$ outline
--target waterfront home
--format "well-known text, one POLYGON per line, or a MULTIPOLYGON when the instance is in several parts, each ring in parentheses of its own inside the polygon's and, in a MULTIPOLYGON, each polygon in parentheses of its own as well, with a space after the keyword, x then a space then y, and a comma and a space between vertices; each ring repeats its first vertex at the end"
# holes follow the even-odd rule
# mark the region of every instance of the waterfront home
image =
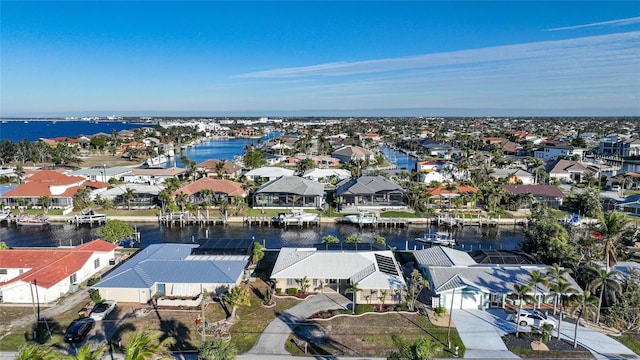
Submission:
MULTIPOLYGON (((429 282, 428 292, 431 298, 431 306, 436 307, 441 306, 447 309, 478 309, 514 307, 518 306, 517 299, 513 299, 514 285, 525 285, 531 283, 530 273, 534 271, 546 273, 548 266, 533 263, 512 252, 502 253, 496 252, 495 259, 480 264, 467 252, 439 246, 413 251, 417 266, 429 282)), ((529 295, 537 295, 537 301, 543 303, 549 299, 549 287, 538 283, 529 295)), ((565 273, 564 278, 577 289, 581 289, 572 277, 565 273)))
POLYGON ((420 146, 424 149, 429 156, 437 157, 447 159, 451 159, 454 157, 461 157, 463 152, 459 149, 455 148, 448 144, 439 143, 431 140, 424 140, 420 142, 420 146))
POLYGON ((334 184, 340 181, 351 177, 351 172, 345 169, 329 168, 314 168, 306 171, 302 176, 303 178, 311 180, 316 181, 325 185, 331 184, 333 182, 334 184))
MULTIPOLYGON (((536 202, 539 202, 545 204, 551 208, 558 209, 562 204, 564 195, 557 186, 553 185, 501 185, 501 187, 513 195, 519 195, 527 193, 532 194, 536 202)), ((530 204, 526 202, 522 202, 521 207, 526 208, 530 206, 530 204)))
POLYGON ((331 156, 339 160, 344 163, 354 160, 373 161, 374 157, 374 153, 371 151, 363 148, 359 146, 346 145, 332 152, 331 156))
POLYGON ((564 158, 571 159, 578 158, 578 160, 582 160, 584 156, 584 149, 578 148, 573 146, 562 144, 556 145, 550 145, 542 146, 534 150, 534 157, 547 161, 552 160, 556 160, 560 158, 564 158))
POLYGON ((116 207, 123 208, 127 208, 146 209, 155 207, 158 202, 158 195, 164 188, 163 186, 155 185, 137 184, 132 183, 128 184, 121 184, 108 189, 99 189, 91 192, 90 196, 93 200, 98 194, 104 200, 109 200, 113 202, 116 207))
POLYGON ((219 177, 220 175, 225 178, 229 178, 234 179, 238 178, 242 173, 242 167, 232 162, 228 161, 223 161, 214 159, 210 159, 196 165, 197 171, 203 173, 208 177, 219 177))
POLYGON ((494 179, 503 181, 509 184, 516 184, 520 183, 526 185, 535 184, 535 177, 530 173, 522 169, 518 168, 505 168, 507 169, 496 168, 488 175, 494 179))
POLYGON ((18 303, 22 304, 45 303, 52 303, 68 292, 76 290, 81 283, 92 277, 109 265, 109 261, 115 258, 114 252, 117 245, 101 240, 95 240, 75 247, 53 248, 6 249, 0 251, 0 303, 18 303))
POLYGON ((459 173, 454 163, 449 161, 433 160, 425 161, 416 162, 416 171, 420 173, 417 181, 428 184, 432 182, 442 182, 461 178, 462 174, 459 173))
POLYGON ((640 194, 634 194, 636 195, 629 196, 617 202, 616 207, 619 211, 629 214, 629 215, 640 216, 640 194))
POLYGON ((67 176, 57 171, 49 170, 40 170, 35 172, 27 178, 25 183, 1 195, 0 196, 0 204, 3 206, 13 207, 18 206, 41 206, 40 200, 42 196, 47 196, 51 198, 50 208, 65 209, 73 209, 73 197, 87 179, 79 176, 67 176))
POLYGON ((621 156, 625 157, 632 156, 636 156, 640 155, 640 140, 634 140, 625 135, 617 134, 609 134, 599 140, 599 154, 605 156, 621 156))
POLYGON ((556 178, 562 183, 568 184, 575 183, 581 183, 586 176, 590 173, 594 172, 588 168, 581 163, 576 161, 571 160, 559 159, 554 163, 550 164, 548 173, 551 178, 556 178))
POLYGON ((321 156, 319 155, 313 156, 302 154, 297 154, 292 156, 287 159, 287 163, 290 165, 294 165, 302 160, 307 159, 311 159, 317 167, 318 166, 323 167, 327 167, 331 166, 336 167, 340 165, 340 160, 329 156, 321 156))
POLYGON ((165 183, 166 180, 170 178, 181 179, 185 178, 188 171, 183 168, 174 167, 170 168, 150 168, 146 169, 136 168, 122 176, 122 180, 127 183, 147 184, 152 185, 165 183))
POLYGON ((244 175, 247 180, 254 181, 272 181, 280 177, 285 176, 292 176, 295 174, 295 170, 278 167, 260 167, 262 168, 253 169, 245 173, 244 175))
POLYGON ((473 194, 477 193, 478 189, 470 185, 454 184, 450 184, 448 185, 435 187, 427 190, 427 194, 431 196, 432 202, 441 206, 451 207, 452 203, 456 199, 460 198, 462 200, 457 200, 454 202, 471 209, 475 204, 475 200, 473 200, 473 194))
POLYGON ((288 208, 292 207, 303 208, 321 208, 324 202, 324 186, 316 181, 305 179, 295 176, 283 176, 268 182, 255 191, 253 198, 253 202, 254 206, 259 206, 263 208, 288 208))
POLYGON ((200 246, 196 244, 152 244, 137 253, 112 271, 102 277, 101 281, 91 287, 99 291, 101 298, 121 302, 146 303, 157 297, 157 305, 196 306, 200 304, 202 293, 206 291, 215 295, 220 295, 239 284, 243 278, 244 270, 248 263, 249 257, 245 255, 196 255, 193 251, 200 246))
POLYGON ((184 185, 172 192, 172 196, 177 196, 180 194, 186 194, 188 197, 188 203, 201 204, 205 202, 213 203, 214 202, 220 202, 224 200, 231 201, 231 199, 237 196, 246 197, 246 191, 240 183, 229 180, 204 177, 190 183, 184 185))
POLYGON ((73 176, 81 176, 90 181, 95 181, 107 183, 112 179, 117 181, 121 181, 125 175, 135 170, 134 168, 128 167, 107 167, 106 165, 101 167, 87 168, 83 168, 71 171, 66 174, 73 176))
POLYGON ((305 292, 318 292, 333 291, 345 294, 351 285, 355 283, 360 290, 354 294, 356 304, 399 304, 403 302, 404 296, 405 283, 400 267, 391 251, 347 251, 319 250, 315 248, 291 248, 285 247, 280 250, 271 274, 270 278, 275 281, 275 288, 285 291, 291 287, 305 292), (382 298, 382 291, 386 291, 386 296, 382 298))
POLYGON ((396 183, 382 176, 360 176, 362 177, 346 179, 336 184, 336 190, 335 195, 340 205, 340 211, 351 211, 361 209, 406 209, 407 201, 406 191, 396 183))

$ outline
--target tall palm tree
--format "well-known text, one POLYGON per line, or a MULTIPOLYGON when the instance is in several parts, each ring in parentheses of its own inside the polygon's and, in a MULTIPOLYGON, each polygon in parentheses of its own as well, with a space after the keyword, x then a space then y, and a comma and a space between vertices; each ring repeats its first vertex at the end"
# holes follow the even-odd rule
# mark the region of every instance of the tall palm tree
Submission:
POLYGON ((356 251, 357 251, 357 244, 361 242, 362 242, 362 238, 356 235, 350 235, 346 238, 345 242, 348 243, 354 243, 356 251))
POLYGON ((359 284, 360 283, 357 282, 349 284, 349 288, 346 291, 346 293, 351 293, 352 295, 352 314, 355 314, 356 300, 358 291, 359 293, 363 289, 359 288, 359 284))
POLYGON ((96 349, 92 350, 92 343, 87 343, 81 347, 77 350, 75 355, 68 355, 63 358, 65 360, 102 360, 107 350, 107 345, 104 343, 100 343, 96 349))
POLYGON ((518 298, 518 310, 516 314, 515 313, 516 319, 516 337, 519 337, 520 326, 519 315, 522 312, 523 302, 527 301, 532 299, 531 295, 529 295, 532 289, 529 285, 523 284, 522 285, 518 284, 514 284, 514 292, 518 298))
POLYGON ((618 279, 622 276, 621 272, 616 270, 612 271, 608 271, 605 269, 598 269, 595 273, 595 277, 589 285, 591 290, 594 291, 599 290, 598 307, 598 313, 596 317, 596 323, 599 325, 600 315, 602 308, 603 298, 606 293, 612 300, 615 299, 617 293, 619 293, 621 289, 618 279))
POLYGON ((48 210, 52 203, 52 199, 51 196, 45 196, 47 195, 39 197, 39 202, 45 214, 49 211, 48 210))
POLYGON ((538 270, 536 270, 529 273, 531 280, 529 284, 534 290, 534 311, 536 308, 536 303, 540 308, 540 302, 538 296, 538 285, 548 285, 548 280, 545 274, 538 270))
MULTIPOLYGON (((557 284, 560 280, 564 280, 563 275, 570 273, 571 270, 560 267, 556 262, 547 269, 546 275, 549 280, 550 284, 557 284)), ((556 291, 554 298, 554 308, 553 313, 556 315, 557 305, 559 298, 557 297, 558 293, 556 291)), ((553 286, 550 290, 554 291, 553 286)))
POLYGON ((606 268, 607 271, 617 263, 617 245, 620 238, 631 223, 631 221, 625 214, 615 211, 611 211, 603 217, 601 221, 602 225, 604 243, 603 241, 603 248, 606 268))
POLYGON ((168 337, 160 341, 160 337, 164 334, 160 331, 156 331, 148 329, 143 329, 133 333, 125 347, 125 356, 124 360, 139 360, 174 359, 170 354, 170 347, 175 343, 175 339, 171 337, 168 337))
POLYGON ((560 332, 561 324, 566 303, 570 298, 572 294, 578 293, 576 289, 572 287, 571 283, 567 281, 561 277, 554 281, 550 286, 550 291, 554 298, 554 316, 557 300, 559 300, 560 308, 560 313, 558 325, 557 330, 557 338, 560 339, 560 332))
POLYGON ((326 249, 328 249, 328 244, 339 243, 339 239, 335 236, 331 235, 327 235, 322 238, 322 244, 323 242, 326 246, 326 249))
POLYGON ((577 317, 574 330, 574 340, 573 344, 574 348, 577 347, 577 335, 579 323, 582 316, 586 317, 589 315, 599 313, 598 308, 596 304, 598 300, 596 297, 592 296, 590 290, 586 290, 581 294, 573 296, 570 308, 573 313, 577 314, 577 317))
POLYGON ((225 296, 225 300, 232 306, 232 310, 229 319, 233 320, 237 319, 236 312, 238 307, 243 306, 250 306, 250 296, 248 290, 239 286, 236 286, 229 291, 225 296))
POLYGON ((184 212, 185 208, 186 204, 187 205, 189 197, 188 195, 182 192, 180 192, 175 198, 176 203, 180 206, 181 211, 184 212))
POLYGON ((126 187, 125 191, 122 196, 127 201, 128 209, 129 211, 131 208, 131 201, 137 197, 137 193, 134 189, 126 187))
POLYGON ((50 347, 41 345, 34 343, 27 343, 20 348, 16 356, 15 360, 54 360, 60 358, 62 355, 56 352, 50 347))
POLYGON ((236 359, 237 353, 237 349, 233 343, 219 339, 214 339, 212 340, 207 340, 204 345, 200 349, 199 354, 197 360, 231 360, 236 359))

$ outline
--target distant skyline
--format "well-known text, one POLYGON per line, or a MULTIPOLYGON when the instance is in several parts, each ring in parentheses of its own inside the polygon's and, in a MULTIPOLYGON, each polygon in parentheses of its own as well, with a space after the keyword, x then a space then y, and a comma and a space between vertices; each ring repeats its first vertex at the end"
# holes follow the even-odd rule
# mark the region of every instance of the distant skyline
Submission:
POLYGON ((0 15, 0 116, 245 116, 640 116, 640 2, 546 1, 465 2, 409 1, 250 2, 60 1, 2 1, 0 15))

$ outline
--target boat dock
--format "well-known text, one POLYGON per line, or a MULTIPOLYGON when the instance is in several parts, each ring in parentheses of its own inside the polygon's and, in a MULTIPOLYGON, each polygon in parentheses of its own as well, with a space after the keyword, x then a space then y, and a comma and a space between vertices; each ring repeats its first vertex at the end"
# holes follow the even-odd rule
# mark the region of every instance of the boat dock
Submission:
POLYGON ((255 217, 243 217, 243 223, 248 226, 280 226, 289 227, 293 226, 298 227, 305 227, 320 226, 322 221, 320 216, 318 216, 313 219, 303 220, 287 219, 287 221, 275 221, 274 218, 265 216, 259 217, 253 216, 255 217))
POLYGON ((227 216, 211 216, 207 210, 204 214, 200 212, 192 213, 187 211, 185 212, 180 212, 160 213, 158 216, 158 220, 161 224, 169 226, 178 225, 176 226, 193 225, 227 225, 227 216))
POLYGON ((87 224, 91 225, 96 224, 98 225, 105 224, 107 220, 106 214, 82 214, 80 215, 75 215, 70 221, 77 225, 87 224))

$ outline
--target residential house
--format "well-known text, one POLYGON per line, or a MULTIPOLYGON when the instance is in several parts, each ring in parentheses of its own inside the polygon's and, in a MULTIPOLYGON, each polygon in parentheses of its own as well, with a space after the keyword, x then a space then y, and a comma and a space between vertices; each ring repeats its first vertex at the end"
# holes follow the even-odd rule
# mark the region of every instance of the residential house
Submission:
POLYGON ((556 145, 554 146, 543 146, 534 150, 534 157, 547 161, 552 160, 556 160, 560 158, 572 159, 577 156, 581 161, 585 153, 583 149, 568 145, 556 145))
POLYGON ((599 140, 599 147, 600 155, 607 156, 620 156, 627 157, 640 155, 640 140, 630 140, 627 136, 619 134, 610 134, 599 140))
POLYGON ((87 168, 83 168, 75 170, 68 172, 68 175, 73 176, 81 176, 90 181, 97 181, 107 183, 112 179, 119 181, 122 181, 124 176, 125 175, 133 171, 134 169, 130 167, 118 166, 120 167, 107 167, 106 165, 101 167, 87 168))
POLYGON ((152 185, 165 183, 166 180, 170 178, 181 179, 185 177, 188 172, 185 168, 172 167, 170 168, 149 168, 147 169, 137 168, 126 174, 122 178, 124 182, 129 183, 147 184, 152 185))
POLYGON ((453 180, 461 177, 454 163, 447 161, 439 161, 430 160, 428 161, 424 161, 416 162, 416 171, 420 173, 418 181, 428 184, 434 182, 441 182, 453 180))
POLYGON ((505 168, 507 169, 495 168, 489 176, 497 180, 502 180, 509 184, 516 184, 520 183, 526 185, 535 184, 535 179, 534 175, 522 169, 518 168, 505 168))
POLYGON ((131 183, 129 184, 121 184, 108 189, 99 189, 92 192, 90 196, 93 200, 98 194, 102 199, 112 201, 116 207, 125 208, 132 208, 143 209, 155 207, 158 202, 158 196, 165 186, 140 184, 131 183), (131 198, 128 197, 129 192, 135 195, 131 198))
POLYGON ((268 182, 255 191, 253 199, 253 205, 265 208, 287 208, 291 207, 306 208, 321 208, 324 202, 324 186, 316 181, 305 179, 295 176, 283 176, 268 182))
POLYGON ((325 251, 314 248, 289 248, 285 247, 280 250, 271 274, 270 278, 275 281, 275 287, 284 291, 288 288, 301 288, 302 279, 306 279, 309 285, 308 292, 334 291, 345 294, 351 284, 356 284, 360 290, 354 294, 356 304, 379 304, 382 291, 386 291, 386 296, 381 303, 398 304, 403 303, 405 284, 400 267, 391 251, 325 251))
POLYGON ((455 157, 461 157, 463 153, 462 150, 455 148, 448 144, 444 144, 435 142, 431 140, 424 140, 420 142, 420 146, 424 148, 426 152, 429 156, 437 157, 447 159, 451 159, 455 157))
POLYGON ((305 159, 311 159, 316 166, 323 167, 333 166, 336 167, 340 165, 340 160, 329 156, 311 156, 303 154, 297 154, 292 156, 287 159, 287 163, 290 165, 294 165, 301 161, 305 159))
POLYGON ((303 178, 315 181, 327 185, 327 184, 336 183, 340 181, 351 177, 351 172, 345 169, 329 168, 315 168, 306 171, 302 176, 303 178))
MULTIPOLYGON (((531 283, 530 273, 534 271, 547 272, 547 265, 510 263, 487 264, 479 264, 466 252, 445 247, 436 246, 421 250, 413 251, 417 266, 429 282, 428 290, 432 299, 431 303, 433 307, 441 306, 447 309, 474 309, 503 308, 509 305, 517 305, 517 300, 513 300, 514 285, 527 285, 531 283)), ((538 301, 544 301, 549 298, 550 292, 549 288, 539 283, 530 295, 538 295, 538 301)), ((563 277, 577 289, 581 289, 576 282, 568 275, 563 277)))
POLYGON ((251 181, 272 181, 280 177, 285 176, 292 176, 295 174, 295 170, 278 167, 260 167, 262 168, 253 169, 249 171, 244 174, 245 178, 251 181))
MULTIPOLYGON (((501 187, 513 195, 519 195, 527 193, 531 193, 536 201, 545 204, 551 208, 558 209, 562 204, 564 195, 558 187, 554 185, 501 185, 501 187)), ((522 206, 528 206, 531 204, 523 203, 522 206)))
POLYGON ((562 183, 581 183, 588 174, 593 174, 593 171, 589 169, 581 163, 576 161, 560 159, 555 162, 555 163, 550 165, 550 169, 548 172, 550 177, 558 179, 562 183))
POLYGON ((336 196, 340 204, 341 211, 350 211, 356 209, 406 209, 407 201, 406 191, 396 183, 382 176, 360 176, 362 177, 346 179, 336 184, 336 196))
POLYGON ((45 303, 52 303, 69 292, 77 289, 80 284, 106 268, 115 257, 116 245, 102 240, 95 240, 75 247, 53 248, 21 248, 0 250, 0 303, 18 303, 22 304, 45 303))
POLYGON ((171 301, 175 300, 185 300, 190 301, 195 305, 199 305, 201 301, 201 296, 204 291, 217 295, 221 295, 242 282, 244 270, 248 263, 249 258, 245 255, 193 255, 194 250, 198 248, 198 244, 153 244, 141 250, 132 257, 109 273, 103 276, 100 282, 91 287, 99 291, 102 298, 120 302, 147 303, 154 297, 158 298, 158 304, 167 305, 184 305, 185 301, 171 301))
POLYGON ((635 195, 629 196, 621 200, 617 203, 616 208, 620 211, 629 214, 629 215, 640 216, 640 193, 635 195))
POLYGON ((172 192, 172 196, 176 196, 180 194, 186 194, 188 197, 188 203, 199 204, 209 201, 219 202, 223 200, 229 201, 237 196, 243 197, 247 194, 241 183, 240 183, 229 180, 204 177, 190 183, 184 185, 178 189, 172 192), (210 190, 212 194, 203 193, 204 190, 210 190))
POLYGON ((197 171, 204 173, 208 177, 219 177, 219 173, 223 178, 228 178, 235 179, 241 176, 242 172, 242 167, 232 162, 210 159, 196 165, 197 171))
POLYGON ((50 170, 40 170, 27 178, 25 183, 5 193, 0 196, 0 204, 10 207, 21 206, 40 206, 40 197, 47 196, 51 198, 51 208, 68 209, 73 209, 73 197, 86 180, 82 177, 78 176, 68 176, 56 171, 50 170))
POLYGON ((472 186, 459 184, 460 185, 448 186, 439 186, 427 190, 427 194, 431 196, 433 204, 434 203, 440 204, 441 208, 443 206, 451 207, 453 204, 463 206, 469 208, 473 207, 475 201, 473 198, 473 194, 477 193, 478 189, 472 186))
POLYGON ((374 161, 374 155, 371 151, 358 146, 347 145, 340 148, 334 151, 331 156, 340 160, 341 162, 346 163, 353 160, 374 161))

